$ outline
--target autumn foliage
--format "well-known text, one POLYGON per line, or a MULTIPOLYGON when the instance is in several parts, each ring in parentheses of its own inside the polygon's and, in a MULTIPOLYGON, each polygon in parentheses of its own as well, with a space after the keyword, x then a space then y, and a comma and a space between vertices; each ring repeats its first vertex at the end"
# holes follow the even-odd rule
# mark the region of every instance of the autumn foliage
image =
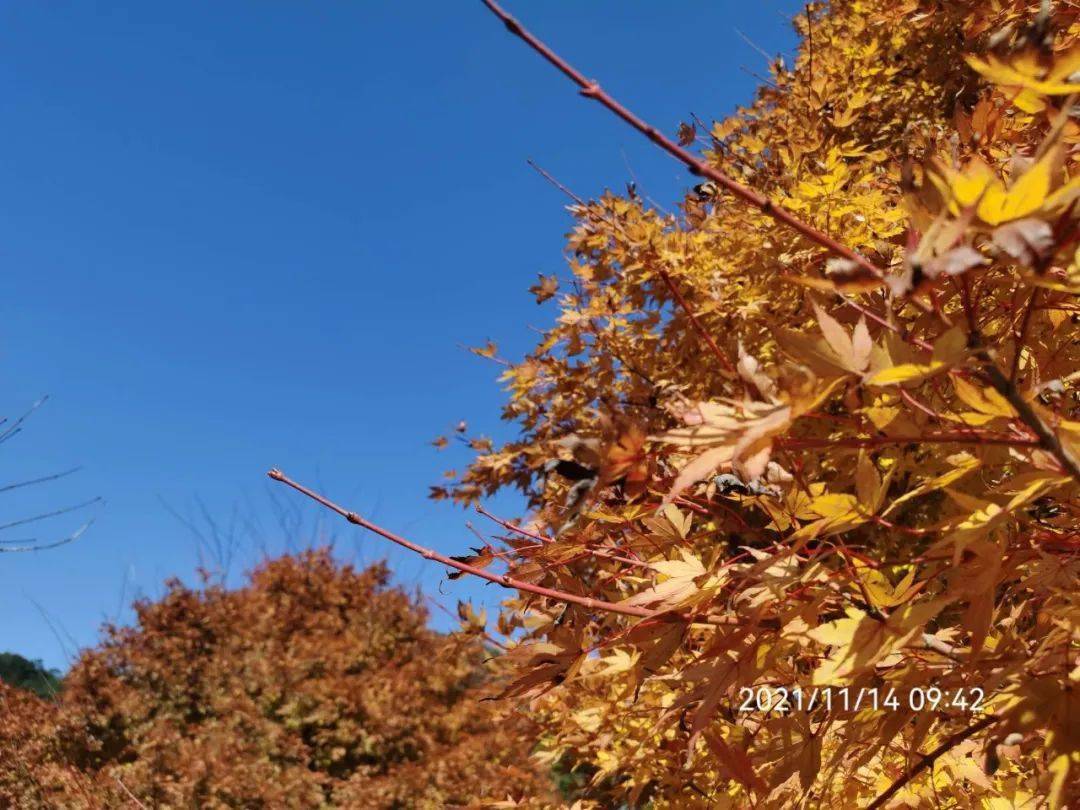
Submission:
POLYGON ((424 614, 377 569, 355 573, 317 554, 266 564, 240 592, 173 586, 161 602, 139 604, 137 628, 112 630, 103 646, 80 659, 56 708, 10 693, 0 743, 20 765, 0 777, 7 802, 90 806, 102 796, 138 796, 150 806, 440 806, 472 802, 558 804, 527 765, 573 767, 586 785, 577 807, 724 808, 1067 808, 1080 802, 1080 131, 1080 17, 1074 3, 1013 0, 844 0, 811 4, 794 21, 803 41, 793 65, 778 58, 754 102, 722 122, 685 122, 670 136, 652 128, 488 0, 507 29, 596 101, 684 164, 698 179, 672 214, 653 205, 636 186, 587 201, 554 181, 569 198, 568 274, 543 277, 531 292, 558 307, 537 348, 501 373, 517 438, 501 446, 459 428, 477 455, 462 475, 432 492, 468 505, 508 487, 525 493, 531 514, 519 521, 488 514, 490 537, 456 557, 422 547, 272 470, 271 476, 368 531, 450 569, 509 589, 495 626, 462 605, 463 637, 447 640, 424 629, 424 614), (498 634, 496 702, 478 702, 482 636, 498 634), (509 713, 525 703, 533 728, 509 713))
POLYGON ((388 572, 382 565, 359 571, 338 565, 323 551, 269 561, 255 571, 247 587, 191 589, 173 581, 162 600, 137 602, 135 627, 109 629, 102 645, 83 654, 67 677, 59 701, 51 703, 6 687, 0 741, 5 765, 0 776, 0 805, 20 808, 133 806, 135 798, 148 808, 316 808, 320 807, 433 808, 546 795, 547 783, 530 764, 523 723, 483 698, 490 678, 482 663, 488 655, 473 638, 441 636, 426 628, 427 614, 411 595, 387 585, 388 572))
POLYGON ((590 765, 597 806, 714 807, 1064 807, 1080 800, 1080 258, 1078 247, 1080 25, 1074 3, 1006 0, 836 0, 795 18, 803 42, 793 65, 777 59, 755 102, 725 121, 684 123, 672 139, 650 129, 489 1, 508 28, 599 102, 683 162, 701 179, 674 214, 656 209, 634 188, 587 202, 570 194, 569 279, 547 278, 532 291, 558 303, 556 319, 534 351, 505 370, 506 418, 520 426, 519 439, 481 451, 465 474, 434 494, 469 503, 508 486, 525 492, 534 511, 520 526, 506 522, 491 546, 469 560, 519 592, 506 603, 499 629, 514 636, 518 678, 506 694, 530 699, 544 726, 540 759, 568 756, 590 765), (802 705, 742 709, 744 688, 803 692, 802 705), (852 695, 851 704, 808 702, 827 687, 852 695))

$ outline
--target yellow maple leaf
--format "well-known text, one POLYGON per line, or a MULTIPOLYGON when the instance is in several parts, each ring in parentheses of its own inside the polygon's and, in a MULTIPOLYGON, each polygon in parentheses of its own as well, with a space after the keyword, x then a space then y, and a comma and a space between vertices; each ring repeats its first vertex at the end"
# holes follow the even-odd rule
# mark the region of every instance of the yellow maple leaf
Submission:
POLYGON ((831 648, 830 652, 821 662, 813 674, 813 685, 826 685, 842 683, 869 669, 891 652, 906 645, 949 601, 941 598, 903 605, 884 618, 874 617, 856 608, 849 608, 845 617, 809 630, 807 635, 814 640, 831 648))
POLYGON ((960 327, 952 327, 934 342, 930 361, 923 363, 904 363, 881 370, 866 380, 867 385, 885 386, 900 385, 904 386, 918 384, 929 378, 944 372, 961 362, 967 356, 966 335, 960 327))

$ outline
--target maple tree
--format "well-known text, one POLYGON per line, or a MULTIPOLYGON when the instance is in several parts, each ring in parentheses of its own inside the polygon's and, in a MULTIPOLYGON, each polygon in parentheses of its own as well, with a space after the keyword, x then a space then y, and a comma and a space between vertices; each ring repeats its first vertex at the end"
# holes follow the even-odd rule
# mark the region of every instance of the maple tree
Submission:
MULTIPOLYGON (((622 106, 492 1, 484 1, 508 28, 595 100, 668 152, 701 179, 674 214, 651 207, 634 188, 587 201, 570 192, 569 291, 544 276, 532 290, 539 301, 557 299, 559 315, 533 352, 505 369, 506 417, 521 435, 500 448, 477 436, 472 466, 432 494, 470 504, 507 486, 525 492, 533 512, 522 522, 494 518, 498 535, 468 558, 438 555, 323 499, 351 521, 452 568, 516 590, 497 621, 518 676, 504 695, 529 699, 542 727, 540 760, 569 757, 588 766, 597 806, 792 807, 831 802, 843 807, 1064 807, 1080 797, 1080 304, 1076 94, 1080 89, 1080 24, 1075 4, 1008 0, 844 0, 810 4, 794 22, 803 40, 794 65, 777 58, 755 101, 725 121, 683 124, 671 139, 622 106), (740 688, 832 687, 910 695, 937 688, 954 699, 925 706, 825 707, 739 712, 740 688), (986 693, 977 713, 954 698, 975 687, 986 693)), ((272 476, 320 499, 276 470, 272 476)))
POLYGON ((528 722, 507 714, 508 705, 479 701, 489 688, 483 661, 489 656, 475 636, 443 636, 427 629, 427 613, 412 595, 388 585, 389 572, 382 564, 360 571, 336 564, 325 550, 271 560, 254 571, 249 585, 230 591, 216 584, 195 590, 173 581, 160 601, 137 601, 135 627, 109 627, 102 645, 83 653, 65 679, 62 693, 53 703, 9 687, 0 687, 0 749, 6 762, 0 780, 0 802, 6 807, 177 807, 314 808, 319 807, 432 808, 548 796, 549 779, 527 759, 531 745, 528 722))

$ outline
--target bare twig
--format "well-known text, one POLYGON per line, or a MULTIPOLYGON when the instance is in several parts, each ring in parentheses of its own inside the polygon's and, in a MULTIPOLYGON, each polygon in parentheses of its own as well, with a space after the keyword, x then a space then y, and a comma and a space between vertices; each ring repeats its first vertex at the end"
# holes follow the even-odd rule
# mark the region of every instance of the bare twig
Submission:
POLYGON ((561 192, 575 203, 579 207, 587 210, 589 207, 586 201, 534 161, 530 158, 525 161, 530 167, 561 192))
POLYGON ((657 272, 665 283, 677 303, 683 310, 694 329, 706 343, 725 369, 731 373, 735 373, 734 367, 729 359, 706 328, 701 324, 692 308, 682 295, 674 281, 668 272, 662 268, 658 267, 657 272))
MULTIPOLYGON (((505 652, 510 650, 509 646, 492 635, 484 628, 479 631, 482 637, 490 643, 505 652)), ((425 594, 425 598, 442 612, 452 619, 457 620, 459 617, 455 615, 440 602, 430 595, 425 594)))
MULTIPOLYGON (((71 512, 91 505, 102 501, 102 498, 99 496, 86 501, 49 512, 17 520, 4 524, 0 524, 0 530, 5 530, 17 526, 24 525, 71 512)), ((19 541, 8 541, 0 540, 0 543, 17 542, 19 541)))
POLYGON ((39 399, 9 427, 0 434, 0 443, 9 439, 21 430, 21 426, 30 415, 31 415, 47 401, 49 397, 46 395, 39 399))
MULTIPOLYGON (((498 524, 508 531, 539 541, 539 545, 531 548, 541 548, 545 545, 556 541, 538 533, 527 530, 515 524, 496 516, 477 505, 475 510, 480 514, 498 524)), ((625 563, 629 565, 641 567, 651 567, 648 563, 638 559, 634 559, 602 549, 583 547, 579 555, 563 562, 568 562, 587 556, 599 557, 625 563)))
POLYGON ((57 473, 37 478, 0 486, 0 493, 1 493, 28 486, 54 481, 75 473, 81 470, 81 467, 76 467, 57 473))
POLYGON ((1009 434, 959 430, 935 432, 914 436, 889 436, 814 438, 780 438, 775 442, 778 447, 789 449, 807 449, 839 446, 846 447, 875 447, 899 444, 949 443, 990 445, 1025 446, 1038 446, 1042 443, 1037 439, 1009 434))
POLYGON ((758 81, 771 87, 776 90, 782 89, 773 81, 749 69, 744 66, 740 66, 740 70, 758 81))
POLYGON ((739 29, 735 28, 735 33, 749 46, 763 57, 770 66, 773 63, 774 57, 768 53, 762 48, 755 43, 745 34, 739 29))
POLYGON ((499 525, 509 531, 539 542, 543 544, 548 544, 556 542, 553 538, 548 537, 538 532, 528 530, 516 524, 498 517, 485 509, 481 505, 477 504, 475 508, 478 513, 499 525))
MULTIPOLYGON (((58 645, 69 667, 72 662, 72 654, 69 650, 65 641, 61 634, 60 629, 42 605, 24 592, 24 595, 34 607, 45 622, 58 645)), ((74 651, 78 652, 78 644, 71 638, 69 633, 65 629, 62 634, 66 635, 71 643, 74 651)))
POLYGON ((1009 378, 1014 384, 1018 376, 1021 360, 1023 354, 1032 315, 1037 305, 1039 294, 1041 288, 1035 286, 1030 294, 1022 318, 1021 324, 1015 340, 1015 350, 1009 378))
MULTIPOLYGON (((81 537, 84 532, 94 523, 92 518, 70 535, 57 541, 48 543, 30 545, 14 546, 6 546, 0 547, 0 553, 11 553, 34 552, 53 548, 73 542, 81 537)), ((19 541, 25 543, 36 543, 34 539, 19 541)))

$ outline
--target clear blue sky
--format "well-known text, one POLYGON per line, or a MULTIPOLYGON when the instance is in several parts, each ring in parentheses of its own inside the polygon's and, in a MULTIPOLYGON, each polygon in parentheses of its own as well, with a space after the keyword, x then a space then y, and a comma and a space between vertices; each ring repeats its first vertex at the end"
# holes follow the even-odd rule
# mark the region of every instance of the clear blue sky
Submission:
MULTIPOLYGON (((268 549, 280 549, 263 472, 275 464, 422 542, 453 554, 470 544, 462 510, 426 500, 426 487, 467 455, 436 452, 427 442, 463 418, 478 432, 505 438, 496 366, 461 349, 494 338, 505 356, 519 357, 553 316, 552 303, 539 308, 526 290, 540 272, 564 274, 565 200, 524 164, 530 156, 584 197, 624 186, 632 170, 642 191, 667 204, 691 182, 678 165, 574 92, 567 82, 505 31, 477 2, 162 2, 58 3, 21 1, 0 4, 0 257, 5 284, 0 306, 0 412, 13 416, 46 392, 53 398, 0 453, 0 484, 82 463, 82 473, 47 487, 0 494, 0 522, 96 495, 108 499, 95 524, 80 541, 47 553, 0 555, 1 646, 64 668, 67 651, 94 643, 102 620, 131 618, 122 605, 137 594, 158 595, 167 576, 193 581, 197 543, 161 503, 191 515, 197 497, 223 522, 233 507, 262 524, 268 549)), ((765 60, 739 38, 736 28, 768 52, 791 51, 793 2, 518 2, 509 10, 645 117, 670 132, 693 111, 705 119, 721 117, 751 98, 756 81, 739 68, 765 73, 765 60)), ((400 551, 388 554, 400 582, 418 583, 452 607, 459 596, 498 601, 495 589, 441 580, 442 572, 400 551)), ((340 555, 362 561, 385 555, 381 541, 335 524, 340 555)), ((80 521, 67 516, 1 537, 58 537, 80 521)), ((231 581, 258 556, 247 535, 231 581)), ((520 505, 510 496, 495 505, 509 515, 520 505)))

